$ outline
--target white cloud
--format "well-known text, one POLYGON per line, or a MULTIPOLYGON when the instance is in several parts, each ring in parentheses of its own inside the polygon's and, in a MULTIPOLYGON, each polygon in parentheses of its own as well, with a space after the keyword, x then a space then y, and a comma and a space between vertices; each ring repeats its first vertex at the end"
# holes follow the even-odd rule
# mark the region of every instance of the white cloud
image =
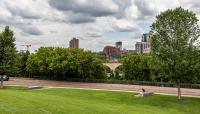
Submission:
POLYGON ((134 21, 126 19, 115 19, 114 18, 113 23, 114 30, 117 30, 121 32, 133 32, 139 30, 139 25, 138 27, 136 23, 134 23, 134 21))
POLYGON ((188 9, 194 11, 200 20, 200 1, 196 0, 150 0, 152 1, 146 0, 0 0, 0 30, 3 26, 7 25, 11 26, 15 33, 17 47, 19 50, 25 48, 19 45, 26 44, 32 44, 31 50, 34 50, 41 46, 57 46, 68 47, 68 42, 72 37, 76 37, 80 38, 80 47, 90 50, 97 51, 102 50, 105 45, 114 45, 115 41, 120 40, 124 42, 123 47, 130 49, 134 49, 134 43, 140 40, 141 34, 148 31, 151 24, 154 20, 156 15, 157 15, 162 11, 180 6, 188 9), (108 35, 113 34, 112 37, 108 35))
POLYGON ((80 0, 50 0, 49 3, 50 5, 58 10, 67 12, 70 11, 74 13, 81 13, 85 15, 97 17, 105 16, 107 15, 111 15, 117 13, 118 9, 118 5, 117 5, 111 0, 80 0))

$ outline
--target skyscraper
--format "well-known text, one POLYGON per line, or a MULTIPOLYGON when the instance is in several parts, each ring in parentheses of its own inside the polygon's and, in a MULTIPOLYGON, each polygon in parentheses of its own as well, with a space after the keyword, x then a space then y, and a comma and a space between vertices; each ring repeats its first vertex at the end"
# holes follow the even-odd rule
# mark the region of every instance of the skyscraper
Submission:
POLYGON ((122 50, 122 43, 123 42, 119 41, 115 43, 116 48, 120 48, 118 49, 122 50))
POLYGON ((151 43, 151 38, 150 34, 147 33, 142 35, 143 48, 143 52, 141 53, 150 53, 151 43))
POLYGON ((151 47, 151 35, 147 33, 145 34, 143 34, 142 37, 141 42, 137 42, 135 46, 136 52, 138 54, 146 53, 150 53, 151 47))
POLYGON ((74 39, 70 40, 69 44, 69 48, 79 48, 79 39, 73 38, 74 39))

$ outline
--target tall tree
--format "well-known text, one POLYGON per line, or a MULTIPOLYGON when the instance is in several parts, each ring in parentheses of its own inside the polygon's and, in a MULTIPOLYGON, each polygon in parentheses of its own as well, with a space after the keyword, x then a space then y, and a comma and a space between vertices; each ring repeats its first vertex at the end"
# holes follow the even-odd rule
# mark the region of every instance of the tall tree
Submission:
POLYGON ((192 11, 186 10, 180 7, 179 7, 175 9, 170 9, 162 13, 156 17, 156 21, 152 24, 151 28, 152 40, 152 55, 157 62, 157 66, 161 69, 171 82, 173 82, 177 84, 178 92, 178 99, 181 99, 181 95, 180 84, 185 82, 189 82, 189 80, 192 80, 197 78, 194 76, 197 76, 195 72, 200 68, 199 65, 199 59, 200 57, 198 53, 199 43, 200 30, 198 24, 198 20, 196 16, 192 11))
POLYGON ((122 61, 123 66, 122 69, 124 73, 124 77, 126 80, 130 80, 145 81, 149 81, 150 79, 150 67, 148 63, 148 60, 149 62, 151 58, 150 56, 140 55, 130 55, 128 56, 123 58, 122 61))
POLYGON ((18 65, 19 71, 19 75, 24 76, 26 76, 27 78, 28 74, 26 70, 26 65, 28 58, 28 57, 30 54, 30 52, 28 51, 24 52, 26 51, 21 51, 17 54, 18 56, 18 62, 19 60, 18 65))
POLYGON ((12 32, 9 28, 9 26, 6 26, 4 30, 4 32, 3 30, 1 34, 0 32, 0 67, 1 83, 1 88, 3 88, 3 75, 8 74, 10 74, 14 70, 16 62, 15 63, 16 55, 16 50, 14 42, 15 40, 14 36, 13 31, 12 32))

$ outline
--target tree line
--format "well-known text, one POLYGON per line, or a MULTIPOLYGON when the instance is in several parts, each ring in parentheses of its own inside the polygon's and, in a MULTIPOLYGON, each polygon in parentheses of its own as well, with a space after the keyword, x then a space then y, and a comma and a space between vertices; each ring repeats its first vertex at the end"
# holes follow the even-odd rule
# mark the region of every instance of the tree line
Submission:
POLYGON ((105 76, 104 67, 101 61, 95 57, 92 53, 88 51, 84 51, 81 49, 73 49, 54 47, 42 47, 38 49, 36 53, 33 53, 28 57, 26 65, 26 69, 30 74, 28 75, 36 76, 40 76, 40 78, 55 79, 60 80, 64 80, 68 78, 92 79, 103 79, 105 76))

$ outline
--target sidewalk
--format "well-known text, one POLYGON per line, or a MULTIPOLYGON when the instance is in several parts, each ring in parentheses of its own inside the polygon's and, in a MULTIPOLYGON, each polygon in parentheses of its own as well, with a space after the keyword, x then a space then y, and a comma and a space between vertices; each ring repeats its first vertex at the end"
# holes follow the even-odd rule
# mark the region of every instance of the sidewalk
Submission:
MULTIPOLYGON (((146 91, 160 94, 171 95, 176 95, 177 93, 177 88, 165 87, 148 86, 134 85, 115 84, 93 83, 75 82, 55 81, 47 80, 35 80, 28 78, 12 78, 8 81, 4 81, 4 84, 7 85, 12 85, 27 86, 41 86, 49 88, 71 88, 97 90, 103 90, 116 91, 133 92, 137 92, 141 90, 141 88, 144 88, 146 91)), ((181 91, 183 96, 189 96, 200 97, 200 89, 190 89, 182 88, 181 91)))

